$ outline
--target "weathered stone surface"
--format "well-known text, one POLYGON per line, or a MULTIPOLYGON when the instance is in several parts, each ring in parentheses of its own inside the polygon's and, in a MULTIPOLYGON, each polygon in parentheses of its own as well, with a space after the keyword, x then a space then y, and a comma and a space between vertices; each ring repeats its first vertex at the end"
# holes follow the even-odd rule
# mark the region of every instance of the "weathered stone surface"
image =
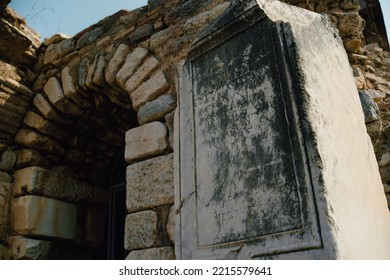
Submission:
POLYGON ((106 69, 105 70, 105 78, 108 84, 115 86, 116 78, 118 72, 122 66, 130 50, 128 46, 124 44, 120 44, 114 54, 112 58, 108 64, 106 69))
POLYGON ((11 192, 11 184, 9 183, 0 181, 0 240, 4 240, 8 231, 9 219, 9 203, 11 192))
POLYGON ((137 48, 127 55, 126 59, 123 65, 117 73, 116 76, 116 80, 119 86, 123 88, 125 87, 125 84, 128 79, 134 74, 137 69, 141 64, 148 54, 148 50, 144 48, 140 47, 137 47, 137 48))
POLYGON ((44 87, 44 90, 51 103, 59 110, 64 113, 73 116, 79 116, 83 114, 83 110, 76 104, 65 96, 61 85, 57 78, 53 77, 51 77, 48 81, 44 87))
POLYGON ((24 123, 28 126, 32 128, 34 128, 41 132, 58 140, 60 140, 66 137, 67 133, 67 131, 57 126, 36 113, 31 111, 28 111, 24 119, 24 123))
POLYGON ((14 236, 9 239, 10 254, 12 259, 19 260, 46 260, 55 259, 57 254, 57 249, 55 245, 51 242, 42 240, 38 240, 26 238, 22 236, 14 236))
POLYGON ((155 158, 128 166, 127 171, 127 196, 126 203, 128 212, 131 213, 143 210, 150 209, 163 205, 174 203, 173 167, 173 154, 168 155, 155 158))
POLYGON ((371 96, 368 92, 364 90, 360 90, 359 92, 359 96, 363 110, 365 118, 365 123, 369 123, 374 121, 378 121, 380 118, 380 114, 378 106, 371 96))
POLYGON ((127 257, 126 260, 175 260, 174 248, 172 247, 161 247, 157 248, 152 248, 143 250, 139 250, 131 251, 127 257))
POLYGON ((48 64, 53 62, 57 60, 62 57, 66 56, 68 54, 73 51, 74 46, 74 42, 72 38, 69 38, 59 43, 50 45, 47 49, 45 53, 44 60, 44 64, 48 64))
POLYGON ((176 191, 178 215, 176 258, 201 259, 296 258, 314 259, 321 258, 389 258, 390 237, 390 219, 372 145, 365 131, 363 114, 345 50, 330 21, 323 16, 286 5, 278 1, 236 1, 227 12, 201 34, 190 50, 180 85, 180 130, 177 185, 176 191), (244 26, 248 28, 233 30, 231 26, 244 26), (334 135, 349 135, 342 140, 334 135), (376 240, 368 246, 366 239, 376 240), (367 208, 367 197, 373 200, 367 208), (271 33, 275 40, 269 40, 271 33), (309 39, 308 34, 316 34, 309 39))
POLYGON ((36 150, 51 154, 56 154, 54 155, 62 156, 65 152, 62 146, 61 146, 53 139, 49 137, 28 129, 20 129, 15 138, 15 142, 28 148, 36 149, 36 150))
POLYGON ((16 168, 21 169, 25 167, 34 166, 46 167, 48 166, 48 162, 47 161, 38 151, 29 149, 22 149, 24 150, 20 150, 16 151, 17 159, 16 164, 16 168))
POLYGON ((171 149, 174 150, 175 140, 175 131, 176 123, 175 119, 178 111, 175 109, 176 110, 166 115, 165 118, 166 126, 168 127, 169 135, 169 144, 171 149))
POLYGON ((76 86, 77 82, 73 77, 71 74, 71 69, 68 65, 62 70, 61 74, 61 78, 64 94, 65 96, 75 102, 75 103, 83 108, 87 108, 91 106, 85 99, 84 97, 77 92, 76 86))
POLYGON ((102 27, 98 27, 91 29, 93 30, 88 31, 81 35, 77 42, 77 46, 76 47, 77 49, 82 48, 94 42, 103 35, 106 30, 106 27, 104 26, 100 26, 102 27))
POLYGON ((166 227, 169 238, 173 245, 174 243, 175 245, 175 228, 176 224, 175 219, 176 221, 176 215, 175 206, 173 205, 170 209, 170 210, 166 227))
POLYGON ((380 167, 382 167, 388 165, 390 162, 390 153, 388 152, 384 154, 383 154, 380 159, 378 163, 380 167))
POLYGON ((40 113, 48 119, 58 123, 66 124, 70 124, 72 122, 64 118, 57 113, 55 108, 51 104, 42 94, 37 94, 33 100, 33 102, 36 107, 40 112, 40 113))
POLYGON ((8 171, 12 170, 16 162, 16 155, 14 151, 10 150, 6 150, 1 154, 0 163, 0 170, 8 171))
POLYGON ((43 42, 45 46, 47 46, 58 43, 66 39, 68 39, 72 37, 68 35, 63 33, 59 33, 54 35, 49 38, 45 38, 44 42, 43 42))
POLYGON ((93 187, 85 183, 76 180, 71 177, 62 175, 40 167, 29 167, 24 169, 19 170, 14 173, 13 195, 16 197, 31 194, 42 195, 72 202, 77 202, 83 200, 93 203, 106 204, 108 201, 108 195, 106 190, 93 187))
POLYGON ((129 130, 126 134, 126 139, 125 158, 128 163, 133 162, 137 160, 144 159, 164 153, 168 147, 167 134, 167 128, 163 123, 159 122, 154 122, 129 130))
POLYGON ((192 18, 187 20, 184 24, 183 28, 185 33, 188 34, 194 34, 198 32, 204 28, 210 23, 218 17, 230 4, 231 3, 228 2, 218 5, 212 9, 205 12, 199 14, 192 18))
POLYGON ((132 102, 133 107, 136 111, 147 102, 152 100, 164 93, 170 88, 166 80, 163 71, 159 70, 151 76, 151 78, 139 86, 135 91, 131 93, 130 97, 132 102))
POLYGON ((104 74, 105 65, 106 65, 105 59, 103 55, 101 55, 97 58, 96 67, 93 76, 92 80, 94 84, 98 85, 103 87, 106 86, 106 82, 104 74))
POLYGON ((148 248, 155 246, 158 237, 157 228, 157 216, 156 212, 149 210, 128 215, 126 219, 125 228, 125 250, 132 250, 148 248))
POLYGON ((364 20, 361 18, 358 12, 353 12, 349 13, 343 13, 338 15, 338 21, 337 26, 341 37, 360 37, 364 28, 365 24, 364 20))
POLYGON ((154 27, 155 26, 151 23, 148 23, 144 25, 139 27, 133 32, 128 36, 129 40, 133 41, 137 41, 149 36, 150 36, 155 32, 154 27))
POLYGON ((127 80, 125 84, 124 89, 130 94, 143 82, 151 75, 154 70, 158 68, 160 64, 157 59, 153 57, 148 57, 144 62, 131 77, 127 80))
POLYGON ((75 205, 57 200, 36 196, 30 196, 30 195, 13 199, 11 211, 12 215, 12 229, 15 233, 28 236, 38 236, 65 239, 75 239, 76 235, 77 209, 75 205))
POLYGON ((373 100, 377 101, 375 102, 379 102, 381 101, 386 97, 386 93, 374 90, 367 90, 366 92, 370 94, 373 100))
POLYGON ((7 173, 0 171, 0 182, 11 183, 12 181, 12 176, 11 176, 7 173))
POLYGON ((138 120, 140 125, 150 122, 159 120, 163 119, 165 115, 173 111, 176 107, 176 100, 173 96, 169 95, 162 95, 156 99, 149 102, 142 106, 138 111, 138 120))

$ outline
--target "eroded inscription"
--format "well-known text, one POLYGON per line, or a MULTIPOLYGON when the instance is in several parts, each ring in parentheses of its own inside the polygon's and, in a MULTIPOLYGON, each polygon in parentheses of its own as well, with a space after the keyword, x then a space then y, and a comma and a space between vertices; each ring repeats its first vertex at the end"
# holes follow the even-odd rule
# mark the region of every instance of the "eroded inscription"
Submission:
POLYGON ((194 120, 195 132, 196 189, 197 241, 198 247, 256 238, 277 233, 298 229, 302 227, 301 210, 294 167, 293 153, 285 102, 283 98, 280 76, 275 62, 276 58, 274 46, 266 31, 255 27, 249 29, 199 57, 192 62, 194 120))

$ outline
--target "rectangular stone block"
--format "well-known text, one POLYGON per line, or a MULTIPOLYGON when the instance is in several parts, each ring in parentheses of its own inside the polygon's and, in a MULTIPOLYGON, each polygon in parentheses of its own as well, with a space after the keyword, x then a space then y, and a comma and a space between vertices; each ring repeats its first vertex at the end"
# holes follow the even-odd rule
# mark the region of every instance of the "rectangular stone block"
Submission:
POLYGON ((131 52, 131 53, 127 55, 126 59, 121 69, 117 72, 116 76, 116 80, 118 84, 119 85, 123 88, 124 88, 126 81, 134 74, 145 58, 148 54, 148 50, 140 47, 139 47, 135 49, 131 52))
POLYGON ((157 216, 156 212, 149 210, 128 215, 126 219, 125 226, 125 243, 124 245, 126 250, 132 250, 149 248, 155 246, 157 242, 158 237, 157 228, 157 216))
POLYGON ((67 135, 67 131, 57 126, 36 113, 31 111, 28 111, 24 119, 24 123, 28 126, 32 128, 34 128, 41 132, 58 140, 62 139, 67 135))
POLYGON ((72 240, 76 238, 77 207, 73 204, 38 196, 26 196, 17 198, 12 201, 12 206, 11 210, 12 216, 12 229, 14 233, 29 236, 38 236, 72 240))
POLYGON ((152 209, 159 206, 174 203, 173 167, 173 154, 170 155, 158 157, 128 166, 127 171, 127 200, 126 198, 127 209, 129 213, 148 209, 152 209))
POLYGON ((168 143, 167 134, 168 130, 164 124, 156 121, 130 130, 126 132, 125 143, 126 141, 125 156, 125 160, 129 163, 139 160, 149 158, 153 156, 157 156, 163 154, 168 147, 168 143))
POLYGON ((278 1, 236 1, 222 16, 201 34, 190 50, 180 84, 180 124, 179 155, 177 159, 178 177, 175 194, 177 211, 176 256, 180 259, 303 259, 315 259, 390 258, 390 222, 373 148, 365 130, 363 114, 347 57, 340 38, 326 17, 284 4, 278 1))
POLYGON ((131 93, 130 97, 132 102, 133 109, 137 111, 142 106, 147 102, 155 99, 168 90, 169 86, 161 69, 155 73, 146 81, 139 86, 135 91, 131 93))
POLYGON ((25 195, 43 195, 49 197, 65 200, 72 202, 77 202, 83 200, 93 203, 106 204, 108 200, 108 193, 105 189, 94 188, 87 184, 66 176, 63 176, 47 169, 34 166, 35 167, 30 167, 19 170, 14 173, 13 196, 17 197, 25 195))

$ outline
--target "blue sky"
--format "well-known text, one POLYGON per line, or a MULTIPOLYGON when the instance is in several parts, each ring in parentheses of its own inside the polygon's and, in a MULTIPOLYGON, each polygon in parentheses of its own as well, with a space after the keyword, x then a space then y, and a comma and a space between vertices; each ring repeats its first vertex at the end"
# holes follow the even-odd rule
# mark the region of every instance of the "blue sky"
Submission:
MULTIPOLYGON (((10 6, 26 19, 29 25, 41 34, 41 38, 49 37, 60 32, 70 35, 74 35, 85 28, 114 13, 121 9, 132 10, 147 4, 147 0, 35 0, 31 1, 21 0, 12 0, 10 6)), ((389 38, 390 36, 390 0, 380 0, 384 14, 389 38)))

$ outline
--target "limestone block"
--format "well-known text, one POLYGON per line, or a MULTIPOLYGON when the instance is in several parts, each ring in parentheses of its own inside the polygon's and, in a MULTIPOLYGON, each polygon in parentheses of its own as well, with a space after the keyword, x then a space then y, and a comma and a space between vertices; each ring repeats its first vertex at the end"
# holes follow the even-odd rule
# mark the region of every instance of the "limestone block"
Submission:
POLYGON ((71 69, 68 65, 62 70, 61 75, 61 80, 63 88, 64 94, 65 96, 75 102, 75 103, 83 108, 87 108, 91 106, 85 99, 82 95, 79 94, 76 88, 77 83, 71 74, 71 69))
POLYGON ((86 32, 82 35, 80 37, 77 42, 77 46, 76 47, 77 49, 82 48, 94 42, 102 36, 106 30, 106 28, 105 26, 101 26, 92 29, 86 32))
POLYGON ((149 210, 128 215, 126 218, 125 227, 125 250, 131 250, 149 248, 155 246, 157 242, 158 237, 157 228, 157 216, 156 212, 149 210))
POLYGON ((24 169, 19 170, 14 173, 13 195, 16 197, 31 194, 37 194, 73 202, 77 202, 81 200, 85 200, 88 202, 103 204, 107 203, 108 199, 107 191, 99 188, 94 188, 87 184, 74 179, 68 176, 64 176, 40 167, 29 167, 24 169))
POLYGON ((16 151, 17 159, 15 167, 19 169, 26 167, 33 166, 47 167, 48 166, 48 162, 47 161, 38 151, 29 149, 22 149, 24 150, 20 150, 16 151))
MULTIPOLYGON (((137 47, 137 48, 127 55, 126 59, 123 65, 117 73, 116 76, 116 80, 119 86, 123 88, 124 88, 126 81, 132 76, 148 54, 148 50, 140 47, 137 47)), ((106 75, 106 80, 107 78, 107 73, 106 75)))
POLYGON ((160 66, 160 64, 156 58, 152 57, 148 57, 144 62, 131 77, 127 80, 125 84, 124 89, 130 94, 143 82, 152 74, 152 72, 160 66))
POLYGON ((171 95, 162 95, 156 99, 146 103, 146 104, 141 107, 140 108, 138 112, 138 120, 140 124, 140 125, 153 121, 159 120, 163 118, 167 114, 173 111, 176 107, 176 102, 175 98, 171 95))
POLYGON ((365 123, 370 123, 374 121, 379 121, 380 119, 380 114, 378 106, 371 96, 368 92, 364 90, 360 90, 359 92, 359 96, 363 111, 365 119, 365 123))
POLYGON ((93 82, 93 74, 96 68, 96 67, 98 60, 99 55, 96 55, 92 63, 89 65, 86 76, 85 81, 86 90, 91 89, 97 90, 98 89, 94 83, 93 82))
POLYGON ((124 44, 120 44, 114 54, 107 66, 104 73, 107 83, 113 86, 115 85, 116 77, 117 74, 119 70, 122 66, 130 50, 128 46, 124 44))
POLYGON ((71 122, 72 121, 66 119, 59 115, 54 107, 43 95, 38 93, 33 100, 33 102, 36 107, 40 112, 40 113, 48 119, 58 123, 65 124, 70 124, 71 122))
POLYGON ((0 163, 0 170, 8 171, 12 170, 16 162, 16 156, 15 152, 10 150, 6 150, 1 154, 0 163))
POLYGON ((57 78, 53 77, 51 77, 48 81, 44 87, 44 90, 51 103, 59 110, 64 113, 73 116, 79 116, 83 114, 83 110, 76 104, 65 96, 61 85, 57 78))
POLYGON ((72 204, 56 200, 43 197, 29 195, 17 198, 12 201, 12 206, 11 210, 12 216, 12 230, 18 234, 30 236, 38 236, 65 239, 75 239, 76 235, 77 207, 72 204))
POLYGON ((152 100, 164 93, 170 88, 161 69, 151 76, 151 78, 142 84, 133 92, 132 92, 130 96, 132 103, 133 108, 137 111, 143 105, 147 102, 152 100))
POLYGON ((337 25, 339 32, 339 33, 342 38, 347 37, 360 37, 365 26, 365 22, 364 21, 360 16, 358 12, 351 12, 349 13, 342 13, 338 14, 338 21, 337 25))
POLYGON ((148 249, 131 251, 127 257, 126 260, 175 260, 174 248, 172 247, 160 247, 158 248, 152 248, 148 249))
POLYGON ((64 149, 53 139, 49 137, 28 129, 20 129, 15 138, 15 142, 26 147, 38 150, 46 153, 53 154, 61 156, 65 153, 64 149))
POLYGON ((127 196, 126 203, 128 212, 130 213, 143 210, 150 209, 163 205, 174 203, 173 165, 173 154, 154 158, 128 166, 127 171, 127 196))
POLYGON ((66 39, 69 39, 70 37, 69 35, 61 33, 57 33, 49 38, 46 37, 43 43, 44 43, 44 45, 48 47, 50 45, 58 43, 66 39))
POLYGON ((128 36, 129 40, 132 41, 137 41, 149 36, 153 34, 155 30, 154 29, 154 24, 150 23, 147 23, 142 26, 138 27, 135 31, 128 36))
POLYGON ((56 258, 57 249, 55 245, 51 242, 42 240, 31 239, 21 236, 14 236, 9 239, 10 255, 11 258, 17 260, 48 260, 56 258))
POLYGON ((64 40, 63 41, 57 44, 53 44, 48 47, 45 53, 44 60, 44 64, 48 64, 53 62, 57 60, 62 57, 66 56, 68 54, 73 51, 74 46, 74 42, 72 38, 64 40))
POLYGON ((138 160, 147 158, 159 155, 165 152, 168 147, 167 134, 167 128, 163 123, 159 122, 153 122, 130 130, 126 133, 126 137, 125 158, 128 163, 138 160))
POLYGON ((9 200, 11 192, 11 184, 6 182, 1 182, 0 180, 0 240, 4 240, 8 230, 8 222, 9 204, 9 200))
POLYGON ((173 245, 174 243, 175 245, 175 227, 176 221, 175 223, 176 217, 176 213, 174 204, 170 209, 170 210, 166 227, 169 238, 173 245))
POLYGON ((106 85, 106 82, 104 74, 104 69, 106 64, 105 59, 103 55, 100 55, 97 59, 96 67, 94 72, 92 80, 94 84, 105 87, 104 86, 106 85))
POLYGON ((26 115, 24 119, 24 123, 28 126, 32 128, 34 128, 41 132, 58 140, 60 140, 64 138, 67 134, 66 130, 61 128, 47 120, 35 112, 29 111, 26 115))

